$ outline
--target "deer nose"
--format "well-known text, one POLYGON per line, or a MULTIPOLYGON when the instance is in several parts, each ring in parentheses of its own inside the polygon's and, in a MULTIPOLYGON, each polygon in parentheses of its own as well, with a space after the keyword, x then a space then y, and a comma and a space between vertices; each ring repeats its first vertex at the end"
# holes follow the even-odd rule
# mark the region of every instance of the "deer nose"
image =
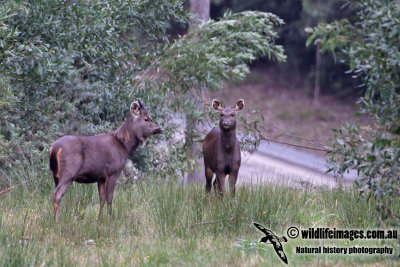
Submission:
POLYGON ((161 128, 157 128, 157 129, 153 131, 153 134, 161 134, 163 132, 161 128))
POLYGON ((226 121, 224 121, 223 124, 224 126, 228 126, 230 124, 226 121))

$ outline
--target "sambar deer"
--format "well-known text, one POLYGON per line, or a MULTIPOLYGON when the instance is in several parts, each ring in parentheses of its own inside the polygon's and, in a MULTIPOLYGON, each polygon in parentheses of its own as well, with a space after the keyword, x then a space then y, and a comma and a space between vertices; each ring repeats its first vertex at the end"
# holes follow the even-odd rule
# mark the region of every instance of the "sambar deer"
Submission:
POLYGON ((203 152, 205 169, 206 183, 206 193, 208 194, 211 190, 213 175, 216 174, 216 178, 213 184, 215 192, 218 192, 216 187, 218 184, 219 193, 223 196, 225 189, 225 178, 229 173, 229 185, 232 195, 235 195, 235 187, 241 162, 240 146, 237 138, 236 137, 236 113, 244 108, 245 104, 243 99, 238 100, 235 106, 223 108, 218 100, 214 99, 212 102, 212 106, 214 110, 220 113, 220 118, 219 127, 216 127, 207 134, 203 141, 203 152))
POLYGON ((65 136, 60 138, 51 145, 49 151, 50 157, 50 168, 53 174, 56 188, 53 193, 54 217, 57 224, 59 217, 61 199, 67 190, 74 181, 80 183, 93 183, 97 182, 100 202, 99 220, 102 216, 103 207, 106 201, 109 217, 112 212, 112 203, 114 191, 117 179, 120 175, 131 152, 135 151, 139 144, 143 144, 149 136, 162 133, 161 129, 150 117, 141 100, 131 103, 130 112, 127 118, 117 130, 107 134, 103 134, 92 136, 65 136))

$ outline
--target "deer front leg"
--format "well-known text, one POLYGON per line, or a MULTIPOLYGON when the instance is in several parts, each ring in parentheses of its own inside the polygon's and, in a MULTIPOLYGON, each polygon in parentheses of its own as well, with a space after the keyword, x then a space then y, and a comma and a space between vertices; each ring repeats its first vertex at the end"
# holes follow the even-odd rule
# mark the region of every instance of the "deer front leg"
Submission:
POLYGON ((234 195, 235 197, 235 188, 237 180, 238 172, 240 170, 238 170, 231 172, 229 175, 229 185, 230 191, 233 197, 234 195))
POLYGON ((216 177, 213 183, 213 186, 215 194, 217 195, 218 193, 218 180, 216 177))
POLYGON ((216 178, 218 186, 219 195, 222 197, 224 196, 225 188, 225 174, 221 173, 216 173, 216 178))
POLYGON ((112 206, 113 196, 117 178, 118 178, 120 173, 119 173, 117 174, 116 174, 109 176, 109 178, 106 183, 106 198, 107 204, 108 216, 111 217, 112 213, 112 206))
POLYGON ((206 193, 209 194, 211 190, 212 184, 213 174, 214 174, 210 168, 206 167, 205 169, 206 183, 206 193))
POLYGON ((98 184, 98 189, 100 201, 100 208, 99 215, 98 219, 100 220, 102 218, 103 210, 104 205, 106 200, 106 182, 104 181, 99 181, 98 184))

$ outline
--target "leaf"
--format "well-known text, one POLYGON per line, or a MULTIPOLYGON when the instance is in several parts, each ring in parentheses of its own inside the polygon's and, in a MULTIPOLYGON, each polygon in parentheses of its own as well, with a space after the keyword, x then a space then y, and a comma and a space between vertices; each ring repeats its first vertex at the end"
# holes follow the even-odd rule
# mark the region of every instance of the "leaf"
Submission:
POLYGON ((308 47, 313 41, 317 36, 318 34, 319 33, 315 32, 307 39, 306 43, 306 47, 308 47))

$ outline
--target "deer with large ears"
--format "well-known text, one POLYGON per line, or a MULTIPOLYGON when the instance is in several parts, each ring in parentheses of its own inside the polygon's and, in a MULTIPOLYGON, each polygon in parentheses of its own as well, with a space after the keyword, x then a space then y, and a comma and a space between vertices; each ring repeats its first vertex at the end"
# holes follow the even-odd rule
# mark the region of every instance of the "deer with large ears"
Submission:
POLYGON ((235 195, 235 187, 241 162, 240 146, 236 136, 236 113, 244 108, 245 104, 243 99, 238 100, 235 106, 223 108, 218 100, 214 99, 212 102, 212 108, 216 111, 220 113, 220 118, 219 127, 216 127, 207 134, 203 141, 203 152, 205 169, 206 183, 206 193, 208 194, 211 190, 214 173, 216 174, 216 178, 213 184, 215 192, 217 192, 216 186, 218 186, 219 193, 223 196, 225 189, 225 179, 226 175, 229 175, 229 185, 232 195, 235 195))
POLYGON ((93 183, 97 182, 100 201, 100 205, 99 220, 102 216, 103 207, 106 201, 108 205, 108 214, 111 215, 114 190, 117 179, 120 175, 126 163, 129 154, 136 150, 139 144, 143 144, 149 136, 162 133, 161 129, 150 117, 141 100, 132 103, 130 107, 130 113, 127 118, 117 130, 110 133, 92 136, 65 136, 59 139, 51 145, 49 150, 50 166, 56 187, 53 193, 54 216, 57 224, 59 216, 61 199, 67 190, 74 181, 80 183, 93 183))

